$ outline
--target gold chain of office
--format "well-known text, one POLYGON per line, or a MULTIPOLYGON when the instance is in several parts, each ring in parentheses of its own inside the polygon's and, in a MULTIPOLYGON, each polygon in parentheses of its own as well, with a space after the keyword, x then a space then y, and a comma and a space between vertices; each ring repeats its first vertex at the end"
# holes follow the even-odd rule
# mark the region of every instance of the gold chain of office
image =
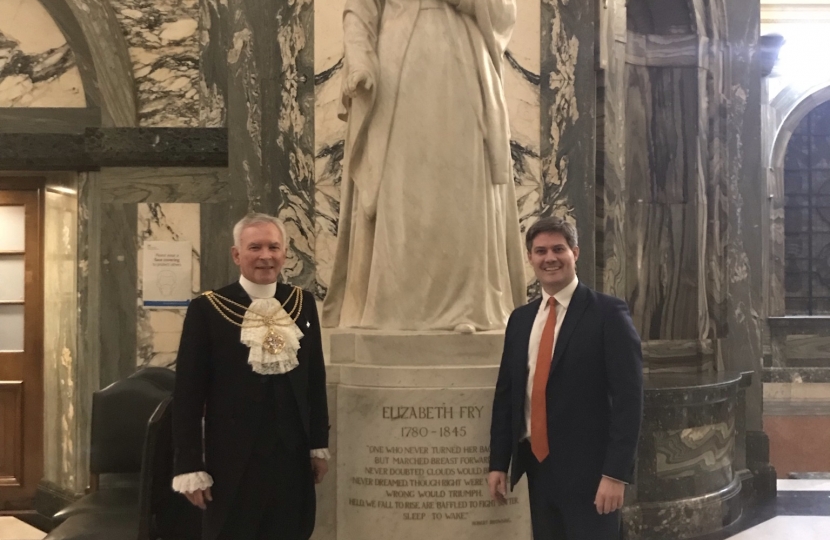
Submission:
POLYGON ((266 315, 253 310, 228 298, 211 291, 204 293, 206 297, 221 316, 229 322, 241 328, 255 328, 266 327, 268 331, 262 345, 264 350, 273 355, 280 353, 284 349, 286 342, 282 334, 276 328, 280 326, 288 326, 295 323, 302 310, 303 296, 301 288, 295 286, 289 296, 282 304, 283 314, 266 315), (240 308, 247 313, 240 314, 230 306, 240 308), (286 307, 293 300, 293 304, 289 312, 286 307))

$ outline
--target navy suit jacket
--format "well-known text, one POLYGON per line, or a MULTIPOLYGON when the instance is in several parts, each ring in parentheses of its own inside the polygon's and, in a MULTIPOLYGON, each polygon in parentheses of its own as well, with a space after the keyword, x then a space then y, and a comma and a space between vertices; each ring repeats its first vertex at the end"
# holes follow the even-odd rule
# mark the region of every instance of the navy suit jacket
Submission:
MULTIPOLYGON (((538 474, 553 496, 576 494, 595 495, 602 475, 632 483, 636 451, 642 415, 643 393, 642 357, 640 339, 632 323, 627 305, 623 300, 596 292, 579 282, 571 300, 555 343, 550 375, 546 389, 546 401, 550 455, 542 463, 538 474)), ((494 399, 491 429, 490 470, 507 472, 511 464, 511 487, 515 486, 527 469, 518 454, 520 439, 525 431, 525 405, 528 377, 528 349, 531 330, 541 302, 538 299, 513 311, 506 328, 504 349, 494 399)))

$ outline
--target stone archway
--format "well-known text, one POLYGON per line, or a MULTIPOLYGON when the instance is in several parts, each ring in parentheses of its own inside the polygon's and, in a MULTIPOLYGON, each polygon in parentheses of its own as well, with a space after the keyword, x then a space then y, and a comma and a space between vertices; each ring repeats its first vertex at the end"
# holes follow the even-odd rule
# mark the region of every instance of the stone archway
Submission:
POLYGON ((821 82, 805 85, 791 85, 785 88, 775 99, 771 104, 778 122, 774 130, 774 136, 770 150, 768 167, 773 168, 783 168, 787 146, 793 132, 808 113, 817 106, 830 100, 830 79, 821 82))
POLYGON ((86 109, 59 109, 52 109, 40 115, 36 108, 12 108, 3 110, 4 123, 8 124, 7 129, 14 129, 13 124, 43 123, 45 131, 62 124, 81 122, 80 129, 91 124, 111 127, 132 127, 137 125, 137 112, 134 79, 126 42, 112 7, 106 1, 60 0, 38 0, 64 37, 74 56, 81 78, 86 105, 86 109))
POLYGON ((805 117, 816 107, 830 100, 830 79, 823 81, 789 85, 774 99, 770 106, 771 127, 768 122, 770 137, 767 157, 765 161, 769 199, 769 247, 770 251, 768 287, 769 295, 768 314, 772 317, 784 316, 786 312, 784 283, 785 275, 784 214, 784 162, 788 145, 794 131, 805 117))

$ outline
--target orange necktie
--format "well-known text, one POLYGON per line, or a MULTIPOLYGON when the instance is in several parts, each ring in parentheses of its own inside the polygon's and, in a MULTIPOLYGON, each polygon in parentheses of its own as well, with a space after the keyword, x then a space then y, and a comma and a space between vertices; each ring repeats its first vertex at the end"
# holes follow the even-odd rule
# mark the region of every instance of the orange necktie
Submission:
POLYGON ((549 309, 548 317, 542 333, 536 363, 531 396, 531 449, 537 460, 541 462, 548 456, 549 452, 546 406, 546 388, 549 377, 552 360, 554 341, 554 335, 557 317, 556 310, 557 301, 551 296, 548 301, 549 309))

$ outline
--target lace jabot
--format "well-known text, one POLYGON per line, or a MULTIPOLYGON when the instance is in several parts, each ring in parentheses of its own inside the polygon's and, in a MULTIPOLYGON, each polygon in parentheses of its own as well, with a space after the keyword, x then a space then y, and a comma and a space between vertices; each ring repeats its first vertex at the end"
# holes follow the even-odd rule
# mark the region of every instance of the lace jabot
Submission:
POLYGON ((250 348, 248 362, 254 372, 267 375, 287 373, 298 366, 297 356, 300 346, 299 340, 303 337, 303 333, 291 318, 276 298, 254 299, 244 316, 240 337, 240 341, 250 348))

